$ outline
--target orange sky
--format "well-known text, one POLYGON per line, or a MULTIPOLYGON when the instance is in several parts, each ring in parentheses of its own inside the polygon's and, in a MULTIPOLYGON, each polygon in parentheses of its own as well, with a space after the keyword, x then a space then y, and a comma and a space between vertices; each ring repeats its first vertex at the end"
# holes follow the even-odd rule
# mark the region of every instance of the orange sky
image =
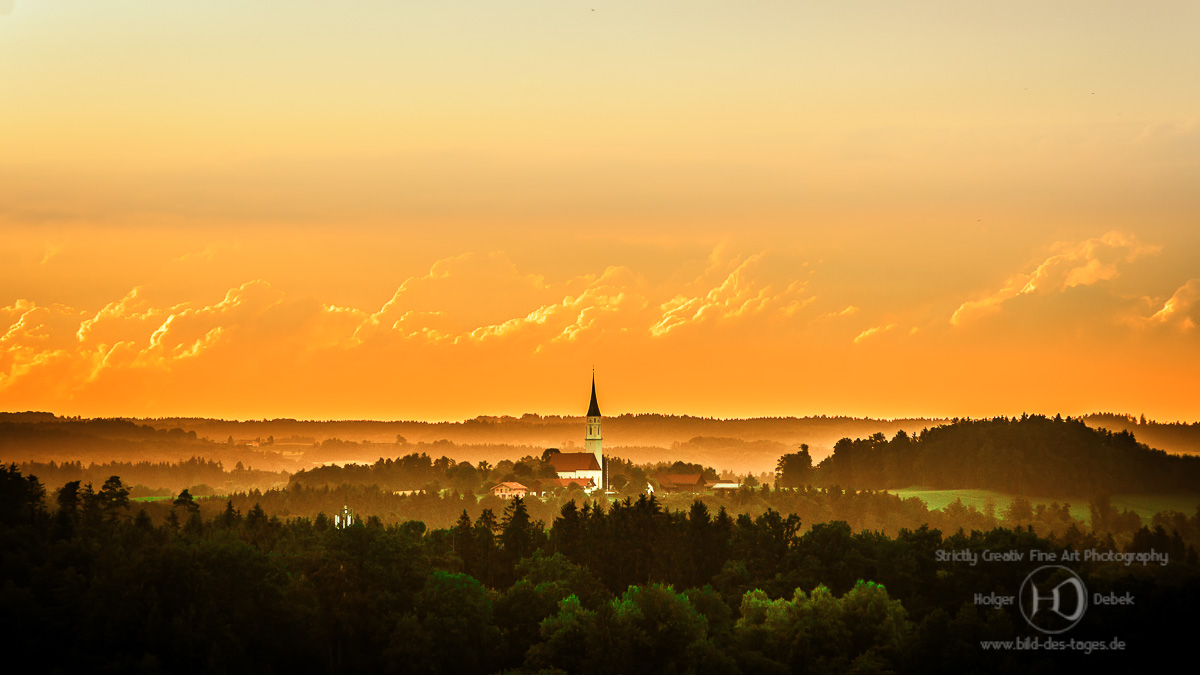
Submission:
POLYGON ((1197 421, 1200 373, 1200 77, 1197 3, 838 3, 826 8, 791 2, 311 2, 0 0, 0 408, 88 415, 455 419, 479 414, 582 413, 594 365, 605 413, 650 411, 725 416, 834 414, 937 416, 1112 411, 1197 421))

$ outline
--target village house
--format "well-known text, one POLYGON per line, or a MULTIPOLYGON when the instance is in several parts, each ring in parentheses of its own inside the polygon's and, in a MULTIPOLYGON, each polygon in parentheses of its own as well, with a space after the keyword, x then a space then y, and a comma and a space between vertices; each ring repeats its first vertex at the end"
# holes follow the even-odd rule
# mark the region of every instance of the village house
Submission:
POLYGON ((529 489, 523 484, 515 482, 502 482, 495 486, 491 490, 492 494, 501 499, 508 499, 516 497, 525 497, 529 489))
POLYGON ((698 493, 704 491, 706 487, 706 483, 701 473, 695 473, 693 474, 658 474, 653 477, 658 484, 660 490, 667 493, 678 492, 683 492, 698 493))

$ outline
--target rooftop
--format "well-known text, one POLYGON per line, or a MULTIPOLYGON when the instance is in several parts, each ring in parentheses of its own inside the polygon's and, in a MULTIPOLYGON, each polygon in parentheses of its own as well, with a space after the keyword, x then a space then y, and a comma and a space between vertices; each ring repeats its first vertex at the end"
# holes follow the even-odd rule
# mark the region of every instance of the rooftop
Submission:
POLYGON ((567 453, 561 452, 552 455, 549 459, 549 463, 559 472, 584 471, 599 471, 601 468, 594 454, 589 452, 573 452, 567 453))

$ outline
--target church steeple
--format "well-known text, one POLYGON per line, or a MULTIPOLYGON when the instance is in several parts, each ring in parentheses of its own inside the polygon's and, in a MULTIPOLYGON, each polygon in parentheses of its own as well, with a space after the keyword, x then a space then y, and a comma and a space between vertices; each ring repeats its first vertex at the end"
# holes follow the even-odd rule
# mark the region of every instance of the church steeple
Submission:
POLYGON ((587 417, 600 417, 601 415, 598 404, 596 395, 594 371, 593 372, 590 405, 587 413, 587 417))
POLYGON ((586 419, 585 450, 593 454, 596 458, 597 463, 600 467, 604 467, 601 430, 601 414, 598 404, 595 386, 595 376, 593 371, 591 397, 586 419))

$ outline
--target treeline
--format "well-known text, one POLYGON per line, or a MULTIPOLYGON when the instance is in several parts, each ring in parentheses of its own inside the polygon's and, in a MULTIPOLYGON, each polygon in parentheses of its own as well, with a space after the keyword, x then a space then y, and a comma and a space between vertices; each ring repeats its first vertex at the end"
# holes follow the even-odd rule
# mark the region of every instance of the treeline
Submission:
MULTIPOLYGON (((416 521, 385 527, 375 517, 341 530, 324 518, 279 519, 258 506, 243 512, 231 503, 210 518, 181 495, 162 526, 131 510, 118 478, 91 495, 66 489, 48 497, 38 480, 9 467, 0 472, 0 616, 11 644, 48 671, 105 670, 148 672, 423 672, 446 673, 555 672, 579 673, 994 672, 1077 669, 1094 654, 980 650, 979 642, 1030 635, 1016 608, 992 609, 972 603, 974 593, 1014 593, 1029 570, 1024 565, 938 563, 939 550, 1081 550, 1109 545, 1090 535, 1072 543, 1015 529, 944 536, 935 529, 904 530, 893 537, 854 531, 844 522, 820 523, 803 532, 798 517, 772 511, 735 518, 695 502, 685 512, 666 508, 650 497, 610 505, 566 503, 546 526, 531 517, 521 499, 474 519, 463 515, 453 528, 429 530, 416 521)), ((1144 567, 1087 561, 1075 566, 1092 593, 1135 593, 1136 605, 1091 609, 1072 633, 1081 639, 1123 639, 1131 649, 1104 656, 1105 668, 1133 668, 1187 643, 1192 627, 1175 612, 1200 600, 1194 554, 1172 552, 1171 565, 1144 567)), ((1155 531, 1143 530, 1130 550, 1166 544, 1155 531)))
MULTIPOLYGON (((517 460, 505 459, 493 464, 483 459, 475 463, 455 460, 444 455, 435 459, 421 450, 394 459, 381 457, 372 463, 357 463, 333 464, 297 471, 290 479, 291 484, 309 487, 350 485, 355 486, 377 486, 384 491, 414 491, 438 492, 447 488, 465 494, 484 494, 497 483, 511 481, 531 485, 540 480, 556 478, 557 474, 552 464, 552 456, 556 449, 546 449, 538 457, 527 455, 517 460)), ((608 478, 613 489, 634 494, 644 492, 656 473, 696 473, 715 481, 718 474, 713 468, 682 461, 637 465, 620 457, 610 456, 605 458, 608 478)))
POLYGON ((890 441, 881 434, 853 440, 845 438, 835 444, 834 453, 816 466, 811 478, 816 484, 875 489, 895 489, 916 485, 936 489, 988 489, 1014 494, 1039 495, 1089 495, 1131 493, 1161 493, 1187 491, 1200 493, 1200 457, 1170 455, 1139 443, 1131 432, 1091 428, 1079 419, 1023 415, 1019 418, 1000 417, 986 420, 956 420, 951 424, 927 429, 914 436, 899 431, 890 441))
POLYGON ((46 418, 43 413, 11 414, 0 422, 0 459, 11 462, 108 462, 116 460, 128 462, 176 462, 192 457, 205 457, 231 465, 241 461, 246 466, 269 471, 295 470, 297 463, 278 452, 263 450, 228 438, 223 442, 215 442, 179 427, 159 428, 120 419, 46 418))
POLYGON ((1200 422, 1189 423, 1179 422, 1160 422, 1146 419, 1144 415, 1137 418, 1131 415, 1107 413, 1085 415, 1082 419, 1093 426, 1102 427, 1114 431, 1130 431, 1136 433, 1139 439, 1152 447, 1160 448, 1173 453, 1183 453, 1200 454, 1200 422))
POLYGON ((113 461, 100 464, 77 461, 55 462, 24 462, 19 465, 22 472, 39 476, 48 487, 56 488, 70 481, 99 485, 110 476, 120 475, 124 482, 135 486, 133 497, 149 496, 155 494, 175 494, 187 487, 194 494, 198 494, 197 487, 208 488, 208 494, 265 489, 286 485, 290 475, 283 472, 273 472, 248 469, 239 461, 232 470, 226 470, 222 462, 196 457, 177 462, 129 462, 113 461))
POLYGON ((308 486, 377 485, 383 490, 394 491, 426 490, 435 491, 445 488, 452 488, 462 492, 478 492, 500 481, 539 478, 551 478, 557 475, 551 466, 540 457, 527 456, 517 460, 504 460, 493 465, 484 459, 476 463, 455 460, 443 455, 435 460, 424 452, 414 452, 393 459, 381 457, 371 464, 357 464, 329 465, 297 471, 290 479, 293 484, 308 486))
MULTIPOLYGON (((331 438, 305 446, 292 444, 283 446, 303 456, 304 461, 310 464, 344 465, 355 464, 374 464, 378 458, 394 457, 396 461, 410 455, 425 455, 442 458, 454 457, 456 467, 468 463, 475 465, 498 466, 506 461, 515 462, 514 457, 541 457, 549 447, 545 446, 498 444, 461 444, 446 440, 412 443, 402 436, 393 443, 362 442, 331 438)), ((686 457, 695 465, 717 464, 728 468, 731 452, 742 458, 732 465, 745 464, 757 471, 770 466, 787 446, 774 442, 747 443, 736 439, 694 438, 685 443, 674 443, 671 448, 640 446, 606 446, 606 456, 619 455, 631 463, 642 465, 660 465, 673 463, 676 457, 686 457), (745 448, 752 448, 754 452, 741 452, 745 448), (753 462, 742 461, 749 457, 755 458, 753 462)), ((555 449, 571 452, 579 451, 578 447, 554 445, 555 449)), ((412 480, 405 479, 411 486, 412 480)))
MULTIPOLYGON (((447 439, 464 444, 499 443, 555 446, 567 439, 582 440, 584 416, 527 414, 519 416, 481 416, 461 421, 298 420, 294 419, 232 420, 192 418, 151 418, 137 421, 159 427, 177 427, 196 431, 202 437, 223 438, 229 435, 241 438, 273 435, 278 438, 291 435, 330 438, 368 439, 375 442, 388 441, 400 434, 413 442, 447 439)), ((613 434, 622 443, 667 447, 679 439, 699 436, 780 441, 802 438, 828 438, 831 442, 842 436, 863 435, 879 432, 891 434, 900 429, 916 429, 945 420, 920 418, 902 419, 877 419, 840 416, 770 417, 735 419, 649 413, 625 414, 604 416, 605 435, 613 434)), ((586 408, 587 401, 581 400, 580 413, 586 408)))
MULTIPOLYGON (((1069 503, 1041 503, 1017 496, 1005 510, 977 509, 957 501, 940 510, 931 510, 918 498, 905 499, 882 491, 852 491, 830 488, 773 489, 766 485, 756 488, 745 487, 729 494, 669 494, 656 497, 656 502, 671 510, 685 511, 697 501, 714 513, 725 510, 734 518, 744 515, 755 518, 771 510, 797 515, 806 530, 811 523, 845 521, 854 531, 871 530, 894 536, 903 529, 916 529, 925 525, 945 531, 989 530, 1001 527, 1031 529, 1036 535, 1073 539, 1089 532, 1099 537, 1112 537, 1117 544, 1126 546, 1145 523, 1135 512, 1118 510, 1102 497, 1090 499, 1091 523, 1072 517, 1069 503)), ((306 486, 294 483, 287 489, 233 493, 228 498, 238 510, 246 511, 258 503, 269 514, 285 517, 321 518, 341 511, 343 507, 379 518, 384 526, 412 520, 422 521, 433 529, 451 528, 465 511, 472 520, 480 518, 487 508, 498 514, 508 502, 490 495, 479 496, 452 490, 397 494, 372 485, 306 486)), ((1200 511, 1191 515, 1165 510, 1145 524, 1163 527, 1167 535, 1181 537, 1185 544, 1200 548, 1200 511)), ((579 490, 555 493, 544 499, 528 499, 525 506, 533 519, 551 523, 565 504, 588 499, 579 490)), ((214 516, 225 505, 226 499, 199 500, 206 516, 214 516)), ((149 505, 149 512, 157 524, 164 521, 163 505, 149 505)))

